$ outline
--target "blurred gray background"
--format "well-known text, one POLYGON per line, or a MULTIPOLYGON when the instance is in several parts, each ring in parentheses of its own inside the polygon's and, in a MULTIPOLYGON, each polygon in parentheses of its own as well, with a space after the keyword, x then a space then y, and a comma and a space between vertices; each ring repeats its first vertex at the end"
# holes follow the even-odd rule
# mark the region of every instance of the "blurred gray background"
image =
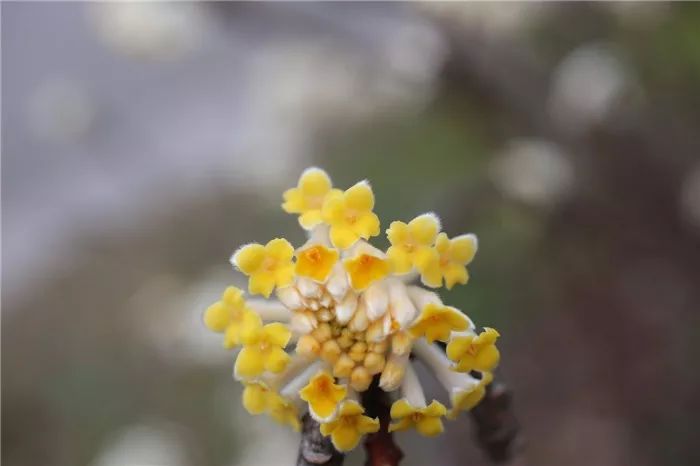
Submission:
MULTIPOLYGON (((276 3, 2 2, 2 461, 9 465, 293 465, 299 437, 267 419, 247 415, 240 405, 240 387, 231 380, 232 358, 200 324, 201 312, 226 285, 240 281, 227 262, 239 244, 285 234, 296 245, 304 238, 293 217, 280 211, 281 194, 311 163, 325 168, 341 188, 367 177, 373 183, 382 224, 436 210, 450 235, 471 231, 481 238, 470 284, 443 296, 480 324, 497 327, 502 335, 502 366, 497 376, 511 386, 527 446, 519 462, 543 465, 698 465, 695 413, 700 411, 700 374, 697 367, 700 296, 700 7, 691 3, 276 3)), ((435 441, 410 433, 398 436, 408 464, 485 464, 466 416, 435 441)), ((361 464, 363 451, 359 448, 348 463, 361 464)), ((442 396, 426 377, 430 395, 442 396)))

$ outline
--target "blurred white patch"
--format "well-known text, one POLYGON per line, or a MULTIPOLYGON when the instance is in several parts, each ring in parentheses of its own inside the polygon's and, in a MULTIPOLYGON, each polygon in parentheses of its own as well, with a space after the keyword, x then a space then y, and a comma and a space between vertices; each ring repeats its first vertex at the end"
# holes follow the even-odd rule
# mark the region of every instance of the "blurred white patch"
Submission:
POLYGON ((184 466, 190 463, 185 459, 188 457, 187 452, 183 445, 184 438, 175 426, 165 424, 159 425, 137 424, 128 427, 116 436, 99 454, 92 466, 184 466))
POLYGON ((38 138, 52 142, 64 143, 75 142, 83 138, 88 132, 92 126, 95 118, 96 108, 94 101, 83 84, 75 80, 61 77, 62 78, 50 78, 42 82, 30 97, 28 101, 27 110, 28 125, 31 132, 38 138))
POLYGON ((415 4, 422 10, 435 17, 470 30, 476 30, 486 36, 510 36, 520 33, 540 18, 546 6, 537 2, 503 2, 491 1, 469 2, 449 2, 423 1, 415 4))
POLYGON ((133 57, 153 59, 173 59, 180 58, 198 48, 201 44, 202 35, 207 27, 203 10, 197 3, 185 2, 101 2, 90 5, 88 18, 100 38, 117 52, 133 57))
POLYGON ((245 447, 240 458, 234 464, 238 466, 272 466, 293 464, 298 453, 300 434, 293 431, 287 426, 278 424, 268 416, 252 416, 245 412, 241 412, 235 419, 241 432, 246 432, 245 447))
POLYGON ((164 358, 174 364, 186 366, 197 365, 215 365, 220 367, 233 361, 232 351, 223 347, 223 335, 211 331, 203 324, 203 313, 208 306, 219 300, 224 289, 231 284, 245 288, 235 273, 227 268, 216 268, 199 282, 193 285, 184 283, 173 275, 163 275, 154 277, 143 285, 129 300, 129 307, 134 315, 132 321, 139 336, 164 358))
POLYGON ((550 206, 560 203, 570 192, 574 183, 574 170, 571 162, 558 146, 550 142, 542 140, 518 140, 512 142, 503 154, 495 158, 491 163, 490 174, 495 185, 505 196, 530 204, 540 206, 550 206))
POLYGON ((682 214, 685 220, 700 232, 700 165, 697 165, 687 176, 682 183, 680 201, 682 214))
POLYGON ((612 108, 630 85, 629 72, 612 51, 602 45, 584 45, 569 53, 555 69, 548 104, 549 110, 553 118, 573 132, 582 131, 606 118, 612 108))
POLYGON ((356 44, 349 44, 334 40, 317 41, 300 40, 275 43, 267 46, 256 56, 250 81, 250 94, 253 98, 257 118, 271 119, 280 126, 292 123, 296 128, 305 127, 312 131, 333 125, 354 122, 385 110, 408 109, 423 106, 432 95, 439 70, 446 56, 446 48, 442 38, 434 28, 423 22, 414 21, 386 30, 384 40, 377 41, 376 47, 369 52, 356 44))

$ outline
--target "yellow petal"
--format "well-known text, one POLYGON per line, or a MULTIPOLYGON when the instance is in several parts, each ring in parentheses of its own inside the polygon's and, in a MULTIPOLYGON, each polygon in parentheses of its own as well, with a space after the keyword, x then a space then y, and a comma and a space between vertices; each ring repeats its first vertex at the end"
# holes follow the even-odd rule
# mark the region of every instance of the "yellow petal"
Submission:
POLYGON ((256 243, 255 243, 242 246, 233 256, 233 262, 240 271, 247 275, 252 274, 260 268, 266 256, 266 252, 265 247, 256 243))
POLYGON ((268 299, 274 289, 276 282, 276 278, 274 274, 269 272, 258 272, 250 277, 248 288, 250 294, 260 294, 268 299))
POLYGON ((458 360, 453 368, 454 371, 460 372, 464 373, 472 371, 475 367, 475 357, 469 354, 465 354, 458 360))
POLYGON ((473 260, 477 247, 476 237, 473 235, 462 235, 452 239, 450 242, 450 246, 449 251, 450 259, 461 264, 467 264, 473 260))
POLYGON ((456 263, 452 263, 447 265, 444 269, 445 286, 450 290, 456 284, 461 284, 463 285, 467 283, 469 278, 468 272, 465 266, 456 263))
POLYGON ((483 332, 479 335, 478 340, 479 343, 482 344, 494 343, 500 335, 494 328, 485 327, 483 332))
POLYGON ((450 248, 450 241, 446 233, 442 232, 437 235, 435 242, 435 247, 440 255, 444 255, 448 253, 450 248))
POLYGON ((474 337, 470 335, 463 336, 457 336, 451 339, 447 345, 446 352, 448 358, 454 361, 459 360, 469 349, 471 344, 474 337))
POLYGON ((409 231, 408 226, 406 223, 399 221, 393 221, 390 225, 386 232, 388 239, 392 245, 401 245, 406 243, 409 239, 409 231))
POLYGON ((322 217, 320 208, 313 210, 309 210, 300 215, 298 220, 303 229, 309 230, 316 226, 322 222, 322 217))
POLYGON ((292 283, 294 276, 294 264, 290 262, 289 263, 279 266, 275 269, 275 285, 280 288, 286 287, 292 283))
POLYGON ((288 213, 300 213, 304 211, 305 207, 304 196, 300 189, 296 188, 292 188, 287 190, 283 193, 283 197, 284 201, 282 205, 283 210, 288 213))
POLYGON ((424 416, 416 421, 416 430, 424 436, 429 437, 433 437, 438 435, 444 431, 444 427, 442 421, 439 417, 434 417, 424 416))
POLYGON ((331 399, 325 398, 316 398, 313 402, 309 401, 309 407, 312 412, 317 417, 321 419, 326 419, 332 416, 337 409, 338 403, 331 399))
POLYGON ((457 309, 453 307, 449 306, 445 306, 445 319, 452 331, 463 331, 469 329, 469 321, 467 317, 461 312, 457 309))
POLYGON ((356 232, 349 228, 345 226, 340 226, 332 225, 330 229, 330 238, 332 243, 334 247, 341 249, 346 249, 353 245, 360 237, 356 232))
POLYGON ((242 399, 243 406, 250 414, 255 415, 263 413, 268 407, 268 403, 269 389, 260 383, 253 382, 246 385, 243 392, 242 399))
POLYGON ((291 358, 283 349, 276 347, 272 347, 274 348, 269 348, 265 355, 265 370, 275 373, 280 373, 285 369, 289 362, 291 358))
POLYGON ((284 238, 274 238, 265 245, 265 254, 270 257, 275 259, 281 263, 289 262, 292 260, 294 253, 294 249, 290 243, 284 238))
POLYGON ((332 442, 336 449, 342 452, 349 451, 356 447, 360 440, 361 434, 356 429, 351 426, 341 424, 332 432, 331 437, 332 442))
POLYGON ((211 330, 217 332, 223 332, 227 327, 231 319, 231 311, 221 302, 216 302, 207 308, 204 314, 204 324, 211 330))
POLYGON ((280 347, 285 347, 288 343, 291 337, 291 332, 284 324, 277 322, 271 323, 264 326, 263 329, 265 336, 266 341, 271 344, 276 345, 280 347))
POLYGON ((227 304, 236 308, 242 307, 245 303, 243 296, 243 291, 236 287, 232 286, 228 286, 225 290, 222 296, 222 301, 227 304))
POLYGON ((485 387, 480 384, 474 387, 471 391, 465 391, 454 396, 452 401, 453 405, 452 409, 448 416, 450 419, 455 419, 459 411, 466 411, 470 410, 480 402, 485 395, 485 387))
POLYGON ((436 258, 424 266, 423 270, 421 270, 421 279, 422 283, 429 287, 436 288, 442 286, 443 278, 442 272, 439 263, 439 258, 436 258))
POLYGON ((475 369, 484 372, 490 372, 497 366, 500 359, 500 354, 498 350, 495 345, 491 344, 479 351, 474 364, 475 369))
POLYGON ((409 429, 413 427, 413 423, 409 417, 405 417, 394 423, 389 424, 388 430, 390 433, 396 431, 404 431, 409 429))
POLYGON ((365 289, 372 283, 385 277, 389 273, 390 269, 388 261, 379 257, 374 256, 367 254, 361 254, 355 257, 344 261, 344 266, 349 276, 351 285, 357 292, 365 289))
POLYGON ((358 420, 358 424, 357 425, 359 432, 364 433, 374 433, 378 431, 380 427, 379 419, 375 418, 371 418, 367 416, 360 416, 358 420))
POLYGON ((318 282, 325 282, 329 275, 333 267, 338 262, 339 254, 337 250, 327 248, 322 245, 315 245, 301 251, 297 255, 297 261, 295 267, 296 274, 302 276, 308 277, 318 282))
POLYGON ((361 212, 366 211, 371 211, 374 206, 374 196, 371 188, 366 181, 362 181, 347 189, 344 194, 345 202, 348 208, 361 212))
POLYGON ((339 424, 339 420, 337 420, 329 422, 320 424, 320 431, 322 435, 327 437, 328 436, 337 428, 339 424))
POLYGON ((330 177, 324 170, 316 167, 312 167, 305 170, 301 175, 298 186, 301 191, 307 196, 323 196, 331 190, 332 184, 330 177))
POLYGON ((443 404, 436 400, 433 400, 427 407, 423 409, 423 414, 427 416, 436 417, 444 416, 446 413, 446 408, 443 404))
POLYGON ((265 362, 263 354, 258 350, 252 347, 244 347, 239 354, 236 360, 234 370, 238 378, 247 378, 259 375, 264 371, 264 364, 265 362))
POLYGON ((390 410, 390 414, 391 418, 396 419, 402 418, 410 415, 416 412, 416 408, 415 408, 404 398, 398 400, 393 403, 390 410))
POLYGON ((348 416, 359 415, 364 413, 364 409, 357 401, 353 400, 348 400, 343 402, 339 411, 339 416, 348 416))
POLYGON ((433 214, 424 214, 417 217, 410 222, 409 222, 408 226, 411 236, 418 244, 426 246, 432 246, 438 233, 440 226, 438 218, 433 214))
POLYGON ((325 199, 321 210, 323 219, 327 224, 333 225, 344 221, 345 207, 344 197, 342 192, 334 190, 327 195, 325 199))
POLYGON ((395 246, 391 246, 387 251, 387 258, 391 264, 393 272, 399 274, 404 274, 410 272, 412 268, 412 264, 411 257, 405 250, 399 247, 395 246))
POLYGON ((366 239, 379 234, 380 230, 380 221, 377 215, 372 212, 368 212, 358 217, 353 226, 354 231, 363 238, 366 239))
POLYGON ((418 270, 422 272, 424 271, 428 271, 432 264, 439 262, 439 257, 437 252, 434 248, 425 246, 421 246, 416 248, 413 254, 412 259, 413 264, 416 268, 418 270))
POLYGON ((245 309, 240 319, 236 324, 239 328, 239 335, 242 340, 250 340, 251 334, 257 331, 262 328, 262 320, 259 314, 256 313, 249 309, 245 309))

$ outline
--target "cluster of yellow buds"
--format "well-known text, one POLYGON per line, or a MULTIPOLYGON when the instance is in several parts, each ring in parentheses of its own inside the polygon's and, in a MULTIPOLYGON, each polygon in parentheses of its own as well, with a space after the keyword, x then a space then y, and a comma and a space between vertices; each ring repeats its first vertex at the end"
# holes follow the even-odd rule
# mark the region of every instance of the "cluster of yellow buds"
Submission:
POLYGON ((229 286, 220 300, 205 311, 204 322, 211 330, 223 333, 225 348, 239 348, 234 367, 234 377, 244 383, 243 406, 252 414, 265 414, 298 430, 300 417, 307 410, 340 452, 355 448, 363 435, 378 431, 380 422, 365 415, 360 396, 377 377, 379 387, 393 396, 391 432, 414 428, 426 437, 443 432, 443 417, 454 419, 459 412, 469 410, 481 401, 500 357, 495 344, 499 334, 488 327, 478 334, 472 321, 458 309, 443 304, 438 295, 416 282, 433 289, 444 285, 448 288, 468 282, 467 267, 477 251, 477 238, 472 234, 449 238, 442 230, 437 215, 425 213, 408 222, 393 221, 386 233, 391 245, 385 253, 367 241, 380 233, 380 220, 374 212, 374 193, 365 180, 344 191, 334 189, 328 174, 319 168, 306 169, 295 187, 284 192, 283 210, 299 216, 299 223, 309 233, 307 242, 296 250, 286 239, 276 238, 265 244, 252 243, 239 248, 230 259, 234 266, 248 277, 248 292, 266 299, 244 298, 241 290, 229 286), (412 364, 411 355, 425 364, 447 391, 451 409, 435 399, 428 403, 412 364), (446 351, 434 342, 446 343, 446 351))

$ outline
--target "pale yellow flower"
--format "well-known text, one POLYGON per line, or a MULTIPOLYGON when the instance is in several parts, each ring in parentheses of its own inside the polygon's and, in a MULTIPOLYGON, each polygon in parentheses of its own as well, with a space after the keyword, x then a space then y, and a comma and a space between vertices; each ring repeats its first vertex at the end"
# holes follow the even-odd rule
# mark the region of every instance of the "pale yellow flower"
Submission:
POLYGON ((283 287, 288 285, 292 282, 294 275, 294 265, 292 261, 295 250, 287 240, 280 238, 276 238, 264 245, 253 243, 242 247, 234 254, 231 261, 239 270, 249 277, 249 293, 254 294, 260 294, 266 297, 270 296, 275 287, 283 287))
POLYGON ((362 436, 368 433, 373 433, 378 431, 380 426, 378 419, 373 419, 364 415, 364 408, 357 402, 353 400, 348 400, 343 402, 339 410, 337 418, 330 422, 321 424, 320 429, 323 436, 331 436, 332 442, 336 449, 342 452, 348 451, 356 447, 362 436))
POLYGON ((224 333, 224 347, 231 348, 240 344, 243 335, 247 335, 263 325, 260 316, 252 311, 248 308, 243 297, 243 292, 235 287, 231 286, 226 288, 222 296, 221 300, 213 304, 207 308, 204 314, 204 323, 211 330, 217 332, 224 333))
POLYGON ((425 285, 436 288, 442 286, 443 280, 447 289, 451 289, 456 284, 467 284, 469 277, 466 266, 474 259, 478 246, 477 240, 475 236, 471 234, 463 235, 451 239, 444 233, 440 233, 437 237, 435 247, 437 254, 425 265, 421 271, 422 280, 425 285))
POLYGON ((440 228, 439 219, 433 214, 424 214, 412 220, 407 224, 399 221, 392 222, 386 233, 391 245, 387 251, 387 255, 392 265, 394 273, 403 274, 410 272, 414 267, 420 271, 424 270, 429 264, 437 259, 437 252, 433 246, 440 228))
POLYGON ((379 234, 380 228, 379 217, 373 212, 374 204, 374 195, 368 182, 364 181, 356 184, 344 192, 331 192, 323 203, 322 214, 323 221, 330 226, 330 239, 335 248, 346 249, 353 245, 359 239, 366 239, 379 234))
POLYGON ((289 189, 283 193, 284 202, 281 207, 288 213, 300 214, 298 219, 301 226, 308 230, 322 222, 321 210, 327 195, 334 191, 341 192, 338 190, 333 190, 331 179, 325 171, 316 167, 312 167, 304 171, 299 180, 297 187, 289 189))
POLYGON ((291 357, 284 350, 291 337, 291 333, 287 327, 280 323, 270 323, 243 337, 243 348, 238 355, 234 368, 234 372, 237 378, 244 379, 260 375, 266 371, 278 373, 284 370, 291 357))
POLYGON ((446 351, 447 355, 455 364, 454 370, 461 372, 467 372, 474 370, 485 372, 490 372, 496 367, 500 359, 500 354, 495 344, 496 340, 500 335, 494 328, 485 328, 483 332, 478 335, 463 335, 454 337, 448 344, 446 351))
POLYGON ((447 411, 444 405, 434 399, 428 406, 422 407, 416 407, 411 405, 407 400, 402 398, 393 403, 390 412, 391 418, 399 422, 392 423, 389 427, 389 432, 402 431, 414 428, 421 434, 428 437, 433 437, 443 432, 444 428, 441 418, 446 415, 447 411))

